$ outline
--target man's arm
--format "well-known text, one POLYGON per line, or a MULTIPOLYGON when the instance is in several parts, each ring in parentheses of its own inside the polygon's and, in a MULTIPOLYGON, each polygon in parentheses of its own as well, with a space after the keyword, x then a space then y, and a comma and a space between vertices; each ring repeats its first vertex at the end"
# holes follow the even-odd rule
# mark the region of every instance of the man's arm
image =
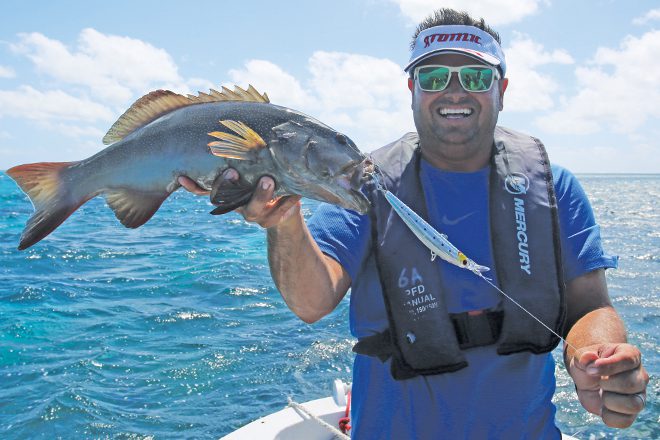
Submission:
POLYGON ((298 206, 291 218, 281 222, 267 230, 268 242, 268 252, 271 274, 283 298, 291 310, 306 323, 315 322, 332 311, 344 297, 351 283, 350 277, 338 262, 322 253, 308 230, 298 206))
MULTIPOLYGON (((269 262, 272 276, 278 289, 289 308, 300 318, 307 323, 312 323, 333 311, 348 291, 351 283, 350 276, 338 262, 322 253, 309 231, 303 218, 300 206, 300 197, 294 196, 273 200, 275 182, 269 177, 262 177, 252 198, 248 204, 236 210, 248 221, 256 223, 267 229, 269 262)), ((209 194, 186 177, 180 177, 179 182, 185 189, 198 195, 209 194)), ((230 180, 238 178, 238 174, 230 169, 224 177, 230 180)))
POLYGON ((611 304, 608 294, 604 271, 600 269, 580 276, 568 283, 566 292, 567 298, 567 325, 568 333, 566 337, 565 361, 569 374, 573 377, 580 402, 590 412, 601 416, 606 425, 620 428, 629 427, 644 408, 646 399, 646 387, 649 377, 642 365, 640 351, 635 347, 627 343, 625 326, 611 304))

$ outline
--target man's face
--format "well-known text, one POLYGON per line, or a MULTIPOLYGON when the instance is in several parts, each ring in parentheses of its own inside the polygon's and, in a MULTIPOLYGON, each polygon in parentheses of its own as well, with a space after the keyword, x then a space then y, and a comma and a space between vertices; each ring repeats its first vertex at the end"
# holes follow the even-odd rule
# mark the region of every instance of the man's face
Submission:
MULTIPOLYGON (((412 86, 412 107, 415 124, 420 137, 420 143, 425 157, 437 166, 449 169, 464 170, 478 169, 486 165, 493 142, 493 135, 499 112, 503 107, 503 95, 507 80, 496 80, 488 92, 468 92, 464 90, 459 81, 457 74, 453 73, 449 85, 443 91, 427 92, 421 89, 416 80, 412 86)), ((427 59, 418 65, 432 64, 450 66, 458 66, 483 64, 473 58, 458 54, 442 54, 427 59)))

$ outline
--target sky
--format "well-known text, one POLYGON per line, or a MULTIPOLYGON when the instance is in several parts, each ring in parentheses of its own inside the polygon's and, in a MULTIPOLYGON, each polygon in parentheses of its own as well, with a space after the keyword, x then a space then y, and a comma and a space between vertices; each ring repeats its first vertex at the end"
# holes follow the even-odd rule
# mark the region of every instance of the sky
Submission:
POLYGON ((269 95, 271 102, 307 113, 351 137, 362 151, 369 152, 414 130, 404 65, 408 61, 410 38, 418 22, 438 7, 453 7, 483 18, 500 33, 507 60, 509 83, 499 124, 535 136, 544 142, 551 160, 577 173, 660 173, 660 2, 656 0, 377 0, 225 1, 115 0, 102 2, 66 1, 3 0, 0 4, 0 171, 22 163, 81 160, 103 149, 102 137, 113 123, 138 97, 158 88, 186 94, 226 86, 250 84, 269 95))

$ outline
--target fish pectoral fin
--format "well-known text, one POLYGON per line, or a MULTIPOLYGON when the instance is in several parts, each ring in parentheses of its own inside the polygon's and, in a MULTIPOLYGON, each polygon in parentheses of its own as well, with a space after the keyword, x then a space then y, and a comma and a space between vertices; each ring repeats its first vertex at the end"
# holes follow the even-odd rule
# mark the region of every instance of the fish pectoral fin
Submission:
POLYGON ((142 225, 148 221, 160 207, 164 201, 170 194, 170 192, 144 191, 128 188, 114 188, 103 191, 106 201, 119 221, 125 226, 129 228, 136 228, 142 225))
POLYGON ((227 158, 243 160, 256 160, 258 151, 268 146, 258 133, 242 122, 230 120, 222 120, 220 123, 237 134, 234 134, 218 131, 207 133, 211 136, 220 140, 207 143, 213 155, 227 158))
POLYGON ((210 198, 212 203, 217 206, 210 214, 219 215, 227 213, 248 203, 252 196, 255 190, 255 185, 249 183, 241 177, 236 181, 230 181, 223 178, 221 174, 214 183, 210 198))

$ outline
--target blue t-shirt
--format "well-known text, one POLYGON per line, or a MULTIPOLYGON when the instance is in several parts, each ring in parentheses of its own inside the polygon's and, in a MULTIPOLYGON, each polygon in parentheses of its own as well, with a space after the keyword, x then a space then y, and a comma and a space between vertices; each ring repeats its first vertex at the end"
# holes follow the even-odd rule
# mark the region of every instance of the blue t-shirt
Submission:
MULTIPOLYGON (((384 363, 373 357, 357 355, 354 363, 351 419, 353 439, 559 439, 561 435, 554 422, 555 408, 551 400, 555 391, 554 362, 551 354, 536 355, 526 352, 504 356, 496 355, 496 345, 464 350, 469 366, 456 372, 397 381, 391 377, 389 360, 384 363)), ((370 251, 370 218, 332 205, 323 204, 319 207, 309 222, 309 229, 323 252, 338 261, 351 277, 350 330, 359 339, 383 331, 389 326, 373 255, 370 251)), ((449 172, 437 169, 422 159, 421 173, 431 225, 448 236, 450 241, 478 264, 493 267, 488 212, 488 181, 490 167, 471 173, 449 172)), ((616 267, 616 258, 605 255, 602 249, 599 229, 586 195, 576 178, 565 169, 553 165, 552 170, 558 204, 564 271, 566 281, 598 268, 616 267)), ((448 311, 452 313, 490 308, 504 300, 498 292, 470 272, 445 262, 438 262, 448 311)), ((487 276, 495 277, 492 270, 487 276)))

